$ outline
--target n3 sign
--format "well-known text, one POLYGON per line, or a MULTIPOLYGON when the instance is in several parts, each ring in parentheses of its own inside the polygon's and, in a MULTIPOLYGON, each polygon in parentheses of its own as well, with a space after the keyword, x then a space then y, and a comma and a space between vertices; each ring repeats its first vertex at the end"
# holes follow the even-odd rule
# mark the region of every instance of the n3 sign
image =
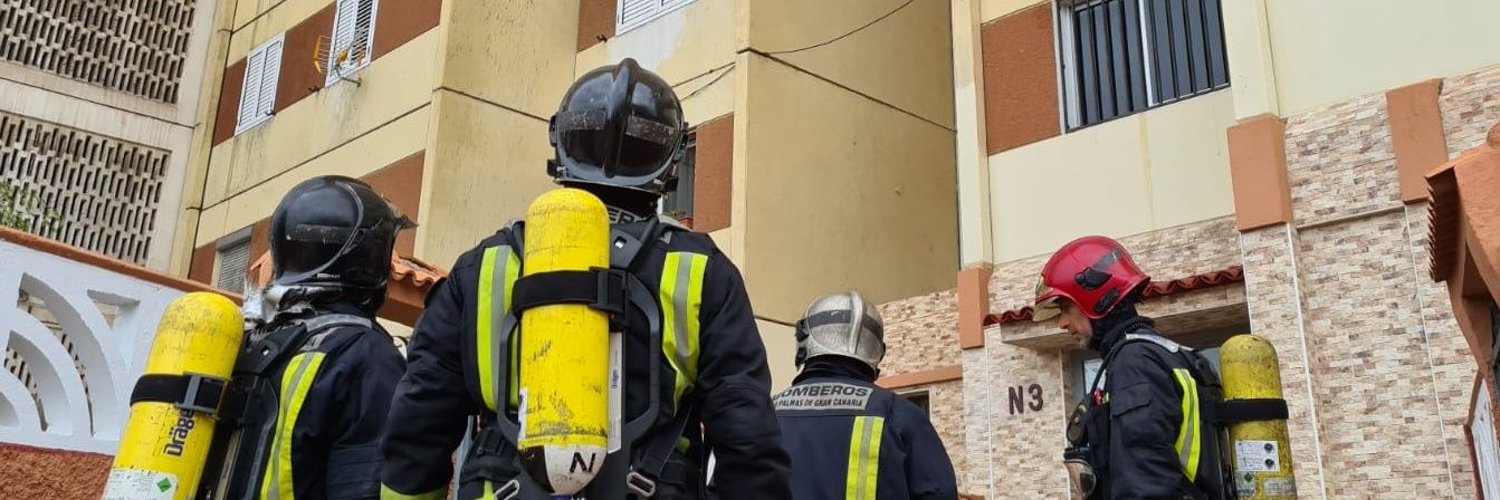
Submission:
POLYGON ((1009 388, 1009 415, 1024 414, 1028 409, 1032 412, 1037 412, 1043 410, 1043 388, 1038 384, 1032 384, 1025 386, 1014 386, 1009 388))

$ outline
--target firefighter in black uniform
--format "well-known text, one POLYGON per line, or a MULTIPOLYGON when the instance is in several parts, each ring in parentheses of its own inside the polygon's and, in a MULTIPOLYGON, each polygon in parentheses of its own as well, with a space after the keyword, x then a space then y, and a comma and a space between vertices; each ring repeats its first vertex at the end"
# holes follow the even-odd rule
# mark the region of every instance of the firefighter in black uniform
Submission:
MULTIPOLYGON (((628 60, 583 74, 568 91, 549 128, 556 155, 548 171, 561 185, 588 190, 605 202, 611 219, 611 271, 623 277, 628 305, 613 321, 623 329, 624 371, 622 449, 611 454, 584 492, 590 500, 626 498, 699 498, 705 495, 703 468, 710 448, 717 457, 716 485, 719 499, 764 499, 788 497, 788 464, 770 400, 770 376, 766 356, 739 270, 707 237, 657 215, 657 201, 673 182, 674 170, 683 153, 686 128, 677 97, 665 81, 628 60)), ((537 288, 523 286, 520 276, 524 221, 510 224, 459 257, 446 280, 432 290, 409 347, 410 368, 398 387, 384 449, 384 497, 440 499, 453 478, 450 458, 465 436, 472 445, 459 453, 458 496, 462 498, 550 498, 538 471, 523 471, 516 450, 517 393, 515 367, 516 314, 537 288)), ((600 288, 619 289, 615 280, 600 288)))
POLYGON ((776 397, 775 402, 785 447, 792 458, 792 498, 798 500, 843 499, 882 499, 951 500, 957 497, 955 474, 944 446, 926 415, 912 402, 874 384, 884 352, 883 325, 877 309, 853 291, 821 297, 813 302, 796 326, 798 346, 796 361, 801 369, 792 386, 776 397))
POLYGON ((300 183, 286 195, 275 210, 269 227, 272 279, 265 290, 248 289, 244 309, 248 331, 222 407, 200 497, 230 499, 358 499, 379 498, 380 443, 392 394, 406 366, 390 335, 375 322, 376 312, 384 302, 396 233, 414 224, 370 187, 357 179, 323 175, 300 183))
POLYGON ((1149 281, 1118 242, 1102 236, 1086 236, 1062 246, 1045 265, 1038 285, 1033 320, 1041 321, 1057 318, 1059 327, 1067 331, 1081 347, 1102 353, 1103 362, 1098 375, 1088 382, 1088 391, 1067 425, 1070 446, 1065 452, 1066 464, 1075 493, 1089 499, 1203 499, 1220 500, 1228 498, 1213 404, 1219 384, 1208 364, 1193 351, 1161 336, 1149 318, 1138 315, 1134 306, 1149 281))

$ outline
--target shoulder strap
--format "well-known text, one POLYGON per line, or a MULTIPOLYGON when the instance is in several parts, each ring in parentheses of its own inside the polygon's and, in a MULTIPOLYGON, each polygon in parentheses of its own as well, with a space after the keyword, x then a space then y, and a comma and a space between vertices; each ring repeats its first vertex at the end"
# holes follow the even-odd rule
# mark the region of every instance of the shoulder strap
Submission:
MULTIPOLYGON (((1099 370, 1096 374, 1087 392, 1091 393, 1098 389, 1103 376, 1114 359, 1125 346, 1141 342, 1149 342, 1162 347, 1172 353, 1177 354, 1182 352, 1193 353, 1192 349, 1179 344, 1155 333, 1127 333, 1123 339, 1112 347, 1104 357, 1099 370)), ((1195 373, 1197 370, 1193 363, 1189 363, 1195 373)), ((1141 328, 1136 331, 1143 330, 1153 331, 1147 328, 1141 328)))
POLYGON ((1192 348, 1188 348, 1155 333, 1132 333, 1126 334, 1125 339, 1116 349, 1120 346, 1137 341, 1149 341, 1162 347, 1173 353, 1177 353, 1184 350, 1191 352, 1192 348))
POLYGON ((310 352, 319 348, 328 335, 334 332, 336 327, 345 326, 354 326, 366 328, 373 328, 373 322, 367 318, 346 314, 328 314, 315 317, 304 322, 308 335, 307 340, 299 347, 299 352, 310 352))

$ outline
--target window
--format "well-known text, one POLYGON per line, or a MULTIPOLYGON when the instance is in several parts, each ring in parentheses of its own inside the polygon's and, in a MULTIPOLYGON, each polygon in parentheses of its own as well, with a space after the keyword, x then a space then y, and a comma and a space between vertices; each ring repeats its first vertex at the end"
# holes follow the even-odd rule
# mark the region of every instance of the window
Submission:
MULTIPOLYGON (((1172 340, 1195 350, 1205 358, 1216 372, 1220 371, 1219 351, 1223 343, 1233 336, 1247 332, 1248 326, 1229 329, 1212 330, 1168 337, 1172 340)), ((1101 353, 1079 350, 1074 353, 1071 365, 1071 379, 1073 390, 1070 391, 1075 402, 1082 399, 1083 395, 1090 389, 1102 363, 1101 353)), ((1102 390, 1107 376, 1099 381, 1099 386, 1102 390)))
POLYGON ((370 63, 375 30, 375 25, 378 0, 337 0, 334 25, 329 53, 325 84, 331 85, 342 77, 347 77, 370 63))
POLYGON ((920 408, 924 416, 930 417, 930 394, 925 391, 920 392, 904 393, 898 395, 910 401, 920 408))
POLYGON ((1219 0, 1078 0, 1059 3, 1059 31, 1067 126, 1070 130, 1106 121, 1224 87, 1229 84, 1219 0))
POLYGON ((236 134, 242 133, 268 119, 273 112, 284 41, 284 32, 264 43, 252 51, 246 59, 245 74, 237 120, 236 134))
POLYGON ((696 131, 690 131, 685 139, 684 156, 677 168, 677 180, 675 188, 665 194, 658 210, 663 214, 678 219, 690 219, 693 214, 693 205, 695 173, 696 131))
POLYGON ((615 32, 617 36, 629 30, 644 24, 649 21, 679 8, 695 0, 617 0, 616 19, 616 27, 615 32))
POLYGON ((250 256, 250 230, 248 228, 225 238, 221 239, 217 247, 217 260, 215 278, 215 286, 222 290, 234 293, 241 293, 244 289, 250 256))

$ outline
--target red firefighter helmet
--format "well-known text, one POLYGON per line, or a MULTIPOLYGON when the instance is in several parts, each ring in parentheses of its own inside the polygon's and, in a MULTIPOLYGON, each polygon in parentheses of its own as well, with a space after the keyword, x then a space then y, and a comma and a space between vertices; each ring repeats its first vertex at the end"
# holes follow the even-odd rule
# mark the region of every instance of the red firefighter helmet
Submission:
POLYGON ((1126 249, 1115 240, 1102 236, 1086 236, 1067 243, 1054 253, 1044 266, 1036 290, 1033 321, 1046 321, 1059 315, 1057 300, 1068 300, 1081 309, 1088 318, 1095 320, 1101 319, 1123 300, 1149 282, 1149 277, 1140 270, 1126 249))

